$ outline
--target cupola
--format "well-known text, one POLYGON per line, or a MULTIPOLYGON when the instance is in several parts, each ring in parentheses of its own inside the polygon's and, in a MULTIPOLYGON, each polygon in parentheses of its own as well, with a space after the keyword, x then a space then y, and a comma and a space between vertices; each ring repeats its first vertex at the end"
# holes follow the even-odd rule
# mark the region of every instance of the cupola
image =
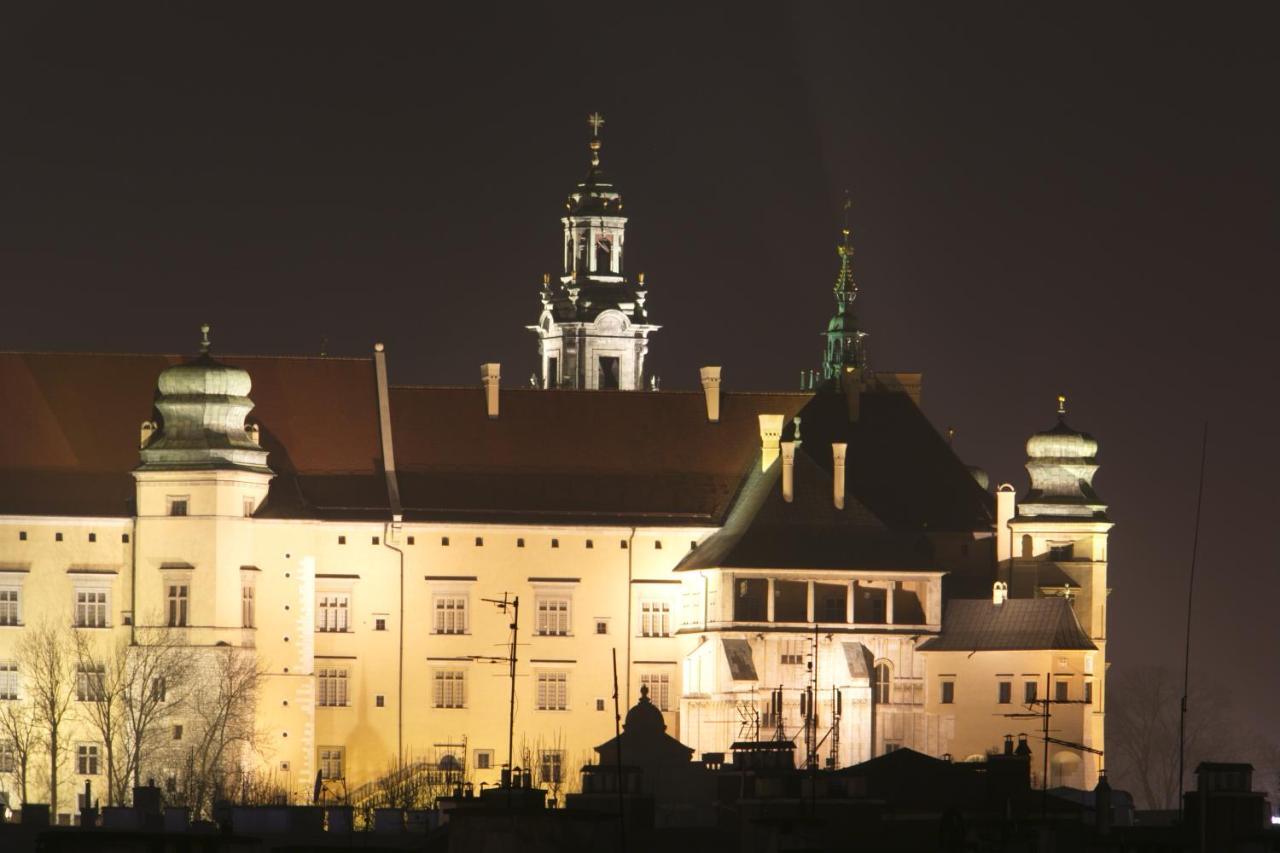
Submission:
POLYGON ((1071 427, 1066 421, 1066 399, 1061 394, 1058 398, 1058 421, 1054 427, 1031 436, 1026 445, 1027 457, 1026 467, 1031 483, 1028 493, 1018 507, 1019 516, 1071 517, 1076 518, 1105 518, 1106 505, 1101 502, 1093 487, 1093 479, 1099 467, 1097 462, 1098 442, 1094 437, 1071 427))

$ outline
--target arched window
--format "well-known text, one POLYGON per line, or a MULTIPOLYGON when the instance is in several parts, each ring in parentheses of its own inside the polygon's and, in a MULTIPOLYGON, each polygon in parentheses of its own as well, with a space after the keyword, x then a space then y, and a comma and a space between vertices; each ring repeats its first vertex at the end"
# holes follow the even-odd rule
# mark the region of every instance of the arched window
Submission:
POLYGON ((883 661, 875 665, 875 671, 874 698, 877 703, 888 704, 890 701, 890 689, 891 673, 889 663, 883 661))

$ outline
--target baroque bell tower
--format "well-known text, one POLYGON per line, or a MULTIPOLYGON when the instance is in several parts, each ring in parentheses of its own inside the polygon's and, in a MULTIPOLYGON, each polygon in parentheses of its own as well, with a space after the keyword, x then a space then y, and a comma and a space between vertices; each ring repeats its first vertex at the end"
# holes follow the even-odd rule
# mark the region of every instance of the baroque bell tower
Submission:
POLYGON ((544 388, 639 390, 644 388, 644 363, 648 348, 648 336, 661 327, 649 323, 643 272, 633 284, 624 273, 625 225, 622 197, 601 167, 601 128, 605 120, 596 112, 587 120, 592 133, 589 143, 590 165, 586 176, 566 199, 563 226, 562 272, 556 280, 545 274, 540 295, 542 307, 538 325, 527 327, 538 335, 541 371, 540 384, 544 388))
POLYGON ((829 322, 825 335, 826 344, 823 362, 823 379, 835 379, 848 370, 865 371, 866 365, 865 339, 868 334, 860 328, 855 308, 858 290, 852 274, 852 261, 854 250, 850 240, 850 229, 848 221, 848 212, 851 206, 851 200, 846 192, 844 204, 844 220, 841 232, 841 241, 837 246, 840 267, 833 290, 836 303, 836 312, 829 322))

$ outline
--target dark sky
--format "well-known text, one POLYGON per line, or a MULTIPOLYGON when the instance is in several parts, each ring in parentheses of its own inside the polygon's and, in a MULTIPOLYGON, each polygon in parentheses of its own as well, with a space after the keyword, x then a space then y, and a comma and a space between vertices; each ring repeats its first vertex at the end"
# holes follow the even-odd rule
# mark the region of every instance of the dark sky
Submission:
POLYGON ((875 368, 925 371, 925 408, 940 429, 955 425, 963 457, 1024 488, 1023 440, 1053 423, 1054 395, 1068 394, 1072 423, 1101 439, 1103 468, 1096 483, 1117 521, 1112 548, 1111 658, 1120 664, 1180 661, 1201 423, 1211 422, 1196 622, 1196 674, 1221 680, 1262 716, 1280 702, 1277 499, 1277 127, 1273 25, 1257 6, 998 4, 795 4, 797 11, 642 4, 478 4, 473 17, 443 16, 438 5, 207 4, 39 6, 5 11, 0 34, 0 349, 191 351, 206 319, 222 352, 318 353, 358 354, 385 340, 399 382, 475 383, 481 361, 498 360, 513 383, 532 370, 539 277, 559 262, 561 201, 586 168, 586 114, 605 113, 603 158, 627 198, 630 271, 646 271, 657 334, 651 358, 666 387, 694 386, 699 364, 724 364, 726 388, 791 388, 817 358, 831 299, 840 195, 852 188, 856 275, 875 368))

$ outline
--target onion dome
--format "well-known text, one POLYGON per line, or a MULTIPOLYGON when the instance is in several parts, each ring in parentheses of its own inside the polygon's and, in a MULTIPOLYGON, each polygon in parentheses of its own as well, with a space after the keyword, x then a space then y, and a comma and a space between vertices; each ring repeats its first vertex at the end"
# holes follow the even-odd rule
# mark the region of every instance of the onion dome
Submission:
POLYGON ((1018 515, 1086 519, 1105 519, 1106 508, 1094 490, 1092 481, 1099 467, 1096 461, 1098 442, 1093 436, 1070 427, 1066 422, 1065 396, 1058 396, 1058 423, 1050 429, 1034 434, 1026 443, 1027 458, 1026 466, 1032 485, 1018 509, 1018 515))
POLYGON ((623 204, 621 197, 611 180, 607 177, 600 163, 600 152, 602 145, 599 131, 605 120, 599 113, 593 113, 589 118, 589 124, 592 129, 592 137, 588 144, 592 159, 585 179, 578 183, 575 191, 568 196, 565 205, 568 215, 572 216, 585 215, 600 215, 621 216, 623 204))
POLYGON ((245 429, 246 418, 255 405, 248 396, 252 384, 248 371, 215 361, 210 354, 209 327, 205 324, 202 328, 201 354, 194 359, 168 368, 159 375, 156 408, 160 414, 159 428, 141 452, 142 463, 139 470, 188 470, 233 469, 271 473, 266 464, 267 454, 245 429))
POLYGON ((653 704, 648 695, 649 689, 647 685, 642 685, 640 689, 640 697, 637 703, 626 713, 624 727, 628 735, 649 734, 662 733, 667 729, 662 712, 653 704))

